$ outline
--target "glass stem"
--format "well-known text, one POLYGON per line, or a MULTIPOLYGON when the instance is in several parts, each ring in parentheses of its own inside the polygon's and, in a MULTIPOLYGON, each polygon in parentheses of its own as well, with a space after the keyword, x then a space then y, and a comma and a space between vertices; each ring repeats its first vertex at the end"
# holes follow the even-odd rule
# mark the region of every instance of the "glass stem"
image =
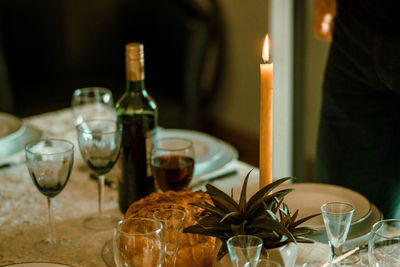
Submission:
POLYGON ((341 255, 343 252, 343 245, 342 245, 338 247, 337 248, 332 245, 330 241, 329 243, 331 251, 332 259, 334 259, 341 255))
POLYGON ((166 253, 165 262, 163 266, 166 267, 175 267, 176 261, 176 259, 177 253, 171 254, 166 253))
POLYGON ((52 198, 48 197, 47 196, 48 204, 48 210, 49 228, 49 242, 51 243, 55 243, 55 234, 54 227, 52 221, 52 198))
POLYGON ((100 218, 103 214, 103 209, 104 195, 104 191, 105 177, 104 175, 100 175, 99 177, 98 175, 98 202, 99 212, 99 216, 100 218))

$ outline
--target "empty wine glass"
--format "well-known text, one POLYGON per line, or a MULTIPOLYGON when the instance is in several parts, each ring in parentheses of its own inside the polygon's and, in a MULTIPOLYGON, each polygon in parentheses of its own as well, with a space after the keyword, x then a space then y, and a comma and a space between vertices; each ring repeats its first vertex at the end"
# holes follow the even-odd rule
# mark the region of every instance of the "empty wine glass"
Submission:
POLYGON ((177 191, 186 189, 192 179, 194 167, 194 148, 191 140, 180 138, 163 138, 155 140, 151 152, 151 169, 155 182, 159 189, 165 192, 165 191, 172 190, 177 191))
POLYGON ((113 246, 114 259, 117 267, 123 267, 127 266, 134 267, 159 267, 163 264, 164 258, 164 252, 161 234, 163 226, 158 220, 143 218, 132 218, 119 221, 114 231, 113 246))
POLYGON ((371 267, 389 267, 400 266, 400 219, 386 219, 378 222, 374 224, 371 231, 370 236, 368 247, 368 253, 369 263, 371 267))
MULTIPOLYGON (((322 205, 321 209, 326 230, 329 241, 329 244, 331 252, 331 258, 334 259, 342 254, 343 250, 343 246, 347 238, 348 233, 354 211, 354 207, 350 203, 336 202, 330 202, 322 205)), ((353 264, 359 260, 359 257, 354 255, 343 260, 339 263, 344 265, 353 264)))
POLYGON ((49 233, 49 239, 39 241, 36 245, 39 249, 58 246, 66 243, 66 240, 56 239, 54 227, 52 221, 52 202, 54 197, 62 191, 69 179, 74 159, 74 145, 70 142, 65 140, 51 139, 46 139, 30 143, 25 146, 26 163, 31 177, 34 184, 41 193, 47 197, 48 207, 49 233))
POLYGON ((89 120, 100 119, 104 119, 115 120, 116 116, 113 98, 112 93, 109 89, 101 87, 86 87, 79 89, 75 90, 72 97, 71 104, 74 121, 75 126, 80 124, 85 121, 89 120))
POLYGON ((256 236, 248 235, 238 235, 232 237, 227 240, 227 245, 230 257, 234 267, 243 267, 247 262, 249 267, 255 267, 260 255, 263 243, 262 239, 256 236))
POLYGON ((166 257, 164 266, 169 267, 174 267, 176 262, 176 258, 178 251, 180 239, 182 234, 187 215, 185 211, 177 209, 162 209, 155 212, 154 211, 153 218, 163 224, 162 236, 164 240, 166 257))
POLYGON ((118 220, 118 218, 111 216, 107 216, 103 214, 104 186, 105 174, 109 172, 117 161, 120 151, 122 130, 114 120, 88 120, 76 126, 79 147, 83 158, 91 169, 98 175, 98 201, 99 213, 97 217, 91 217, 85 220, 84 224, 89 228, 94 229, 105 229, 112 228, 118 220))

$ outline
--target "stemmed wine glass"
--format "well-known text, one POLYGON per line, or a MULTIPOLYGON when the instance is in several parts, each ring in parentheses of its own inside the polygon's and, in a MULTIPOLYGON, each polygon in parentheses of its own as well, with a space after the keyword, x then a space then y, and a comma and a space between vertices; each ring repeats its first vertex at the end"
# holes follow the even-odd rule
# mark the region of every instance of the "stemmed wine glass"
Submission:
POLYGON ((101 87, 84 87, 86 88, 76 89, 72 96, 71 104, 74 121, 75 126, 80 124, 85 121, 89 120, 98 119, 108 119, 115 120, 116 116, 112 92, 109 89, 101 87))
POLYGON ((66 240, 56 239, 54 227, 52 221, 52 202, 54 197, 62 191, 69 179, 74 159, 74 146, 70 141, 55 139, 46 139, 30 143, 25 146, 26 163, 31 177, 34 184, 41 193, 47 197, 48 203, 49 235, 49 239, 40 241, 36 244, 39 249, 53 247, 64 244, 66 240))
POLYGON ((113 246, 114 259, 117 267, 123 267, 127 266, 138 267, 159 267, 163 264, 164 258, 164 252, 163 248, 164 246, 161 235, 162 229, 163 227, 161 223, 153 219, 143 218, 130 218, 118 222, 114 231, 113 246))
POLYGON ((191 140, 182 138, 163 138, 155 140, 151 152, 151 169, 155 182, 159 189, 165 192, 165 191, 172 190, 177 191, 186 189, 191 181, 193 174, 195 161, 194 158, 194 148, 191 140))
POLYGON ((229 254, 234 267, 239 267, 244 266, 247 262, 249 267, 255 267, 259 258, 261 251, 263 243, 262 239, 256 236, 250 235, 239 235, 231 237, 227 241, 227 245, 229 254))
POLYGON ((76 126, 79 147, 83 158, 91 169, 98 175, 98 202, 99 212, 97 217, 91 217, 86 219, 84 223, 88 228, 101 230, 104 229, 112 228, 118 220, 116 217, 103 215, 104 187, 105 174, 109 172, 117 161, 119 155, 121 144, 121 138, 122 130, 114 120, 88 120, 76 126))
MULTIPOLYGON (((331 258, 334 259, 341 255, 343 251, 343 246, 347 238, 348 233, 354 211, 354 208, 352 204, 341 202, 329 202, 322 205, 321 209, 326 230, 329 241, 329 244, 331 252, 331 258)), ((360 259, 356 257, 349 257, 341 261, 341 264, 352 264, 358 261, 360 259)))
POLYGON ((186 220, 187 214, 184 210, 176 209, 161 209, 154 212, 153 217, 156 220, 160 222, 163 226, 162 236, 164 240, 166 257, 164 266, 169 267, 175 267, 176 261, 179 245, 180 240, 186 220))

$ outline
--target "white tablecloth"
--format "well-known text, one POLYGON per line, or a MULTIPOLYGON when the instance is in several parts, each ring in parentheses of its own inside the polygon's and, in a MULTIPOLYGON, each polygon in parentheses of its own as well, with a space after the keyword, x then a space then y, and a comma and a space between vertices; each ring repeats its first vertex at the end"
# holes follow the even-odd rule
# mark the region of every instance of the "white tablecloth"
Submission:
MULTIPOLYGON (((83 161, 77 145, 75 131, 72 122, 71 110, 67 109, 24 119, 26 124, 43 130, 45 136, 71 140, 75 145, 75 160, 70 179, 64 190, 54 199, 54 219, 57 237, 71 240, 70 247, 64 251, 57 251, 56 256, 50 258, 44 254, 39 253, 34 247, 35 241, 48 237, 47 200, 34 186, 24 163, 24 151, 19 152, 7 158, 0 159, 0 164, 7 162, 21 163, 11 167, 0 170, 0 265, 23 262, 37 262, 42 261, 63 263, 75 266, 105 266, 101 256, 101 250, 105 242, 112 238, 112 229, 104 231, 89 230, 83 227, 83 220, 88 217, 97 213, 97 188, 96 181, 89 179, 89 169, 83 161)), ((228 192, 233 188, 236 196, 239 192, 245 176, 252 169, 249 181, 248 195, 254 193, 258 187, 258 169, 242 162, 235 160, 225 166, 220 172, 230 169, 234 169, 238 171, 236 175, 213 182, 216 186, 228 192)), ((315 243, 304 245, 300 244, 297 260, 297 264, 315 260, 326 260, 329 254, 327 244, 315 243)), ((106 186, 104 208, 105 212, 121 217, 117 201, 117 191, 106 186)), ((118 175, 117 170, 113 170, 110 175, 118 175)))

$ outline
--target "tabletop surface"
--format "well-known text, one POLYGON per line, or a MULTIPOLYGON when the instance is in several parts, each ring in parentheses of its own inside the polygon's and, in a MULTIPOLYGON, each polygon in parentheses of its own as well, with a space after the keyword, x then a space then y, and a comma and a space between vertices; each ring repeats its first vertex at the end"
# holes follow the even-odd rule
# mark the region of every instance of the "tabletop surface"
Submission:
MULTIPOLYGON (((35 241, 48 237, 48 222, 47 199, 34 187, 24 162, 25 156, 23 151, 16 153, 9 157, 0 159, 0 165, 7 162, 17 163, 7 168, 0 169, 0 266, 13 263, 28 262, 53 262, 67 264, 75 266, 106 266, 101 255, 103 245, 112 238, 113 230, 98 231, 88 229, 83 226, 83 220, 89 216, 97 214, 97 182, 89 177, 90 171, 81 157, 77 143, 75 131, 72 121, 72 112, 66 109, 23 119, 29 127, 35 127, 43 131, 44 136, 71 140, 75 145, 75 160, 70 178, 64 190, 54 198, 53 215, 57 238, 70 240, 67 250, 54 252, 55 256, 50 257, 34 248, 35 241)), ((212 183, 228 193, 233 187, 235 195, 238 195, 245 176, 252 169, 249 181, 248 194, 254 193, 258 188, 258 169, 240 161, 234 160, 226 165, 223 169, 215 171, 215 173, 236 169, 237 174, 212 183)), ((329 254, 327 244, 315 243, 306 245, 300 244, 296 264, 314 260, 326 260, 329 254)), ((104 210, 106 214, 112 214, 119 217, 123 216, 118 207, 118 191, 107 186, 105 192, 104 210)), ((111 177, 120 175, 115 167, 108 175, 111 177)))

